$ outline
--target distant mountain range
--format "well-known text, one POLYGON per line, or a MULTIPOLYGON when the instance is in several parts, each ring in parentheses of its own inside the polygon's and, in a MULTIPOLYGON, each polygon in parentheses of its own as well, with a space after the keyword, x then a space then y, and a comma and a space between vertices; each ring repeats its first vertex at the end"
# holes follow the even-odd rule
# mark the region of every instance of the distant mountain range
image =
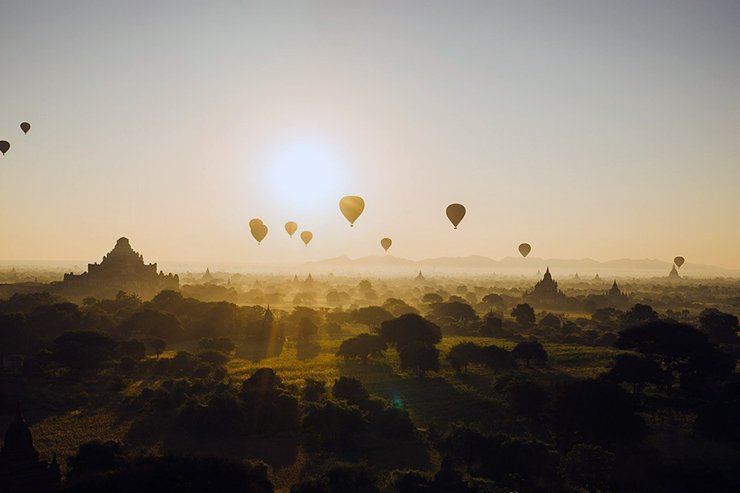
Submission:
MULTIPOLYGON (((421 271, 430 273, 437 272, 441 273, 519 275, 531 276, 549 267, 554 275, 566 276, 578 273, 580 277, 593 275, 608 276, 660 277, 667 276, 672 267, 672 262, 655 259, 618 259, 600 262, 592 259, 546 259, 534 257, 527 258, 507 257, 498 260, 478 255, 462 257, 444 257, 425 259, 416 261, 389 255, 383 256, 368 256, 354 259, 344 256, 306 263, 305 267, 311 270, 324 271, 342 271, 359 272, 380 271, 384 273, 421 271)), ((694 264, 687 262, 679 271, 682 276, 695 277, 740 277, 740 271, 704 264, 694 264)))

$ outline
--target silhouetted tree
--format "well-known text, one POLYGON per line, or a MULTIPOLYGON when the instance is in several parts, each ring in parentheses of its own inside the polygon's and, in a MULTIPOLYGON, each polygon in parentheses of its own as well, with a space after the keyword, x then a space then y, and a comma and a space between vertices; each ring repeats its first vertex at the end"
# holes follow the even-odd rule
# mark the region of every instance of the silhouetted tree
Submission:
POLYGON ((356 322, 364 324, 370 327, 376 327, 386 321, 394 318, 392 314, 387 310, 378 306, 369 306, 365 307, 362 307, 352 312, 352 319, 356 322))
POLYGON ((536 320, 534 310, 528 303, 517 304, 510 314, 516 319, 518 325, 519 324, 522 327, 529 327, 533 325, 536 320))
POLYGON ((646 429, 644 421, 636 414, 637 406, 633 398, 615 383, 595 380, 584 380, 569 385, 557 393, 552 404, 552 426, 570 443, 620 444, 642 439, 646 429))
POLYGON ((433 345, 441 341, 441 332, 439 327, 435 324, 416 314, 406 314, 397 318, 383 322, 380 327, 379 334, 384 342, 394 346, 400 350, 404 346, 416 342, 424 342, 433 345))
POLYGON ((427 371, 439 371, 439 350, 432 344, 425 342, 412 342, 401 347, 399 351, 400 364, 402 370, 414 370, 419 376, 424 377, 427 371))
POLYGON ((659 315, 651 306, 637 303, 630 310, 623 314, 622 325, 624 328, 628 328, 653 322, 659 320, 659 315))
POLYGON ((157 359, 163 353, 167 345, 166 341, 162 339, 155 338, 148 341, 150 348, 155 352, 157 359))
POLYGON ((509 406, 515 415, 532 416, 540 414, 550 399, 550 395, 544 387, 538 383, 526 380, 514 379, 506 385, 505 392, 509 406))
POLYGON ((596 445, 584 444, 575 444, 567 454, 562 457, 560 467, 561 473, 568 483, 576 487, 585 488, 589 491, 601 491, 608 490, 611 477, 615 467, 616 459, 615 454, 596 445))
POLYGON ((528 369, 530 366, 530 362, 534 361, 538 363, 545 363, 548 359, 548 355, 542 344, 537 341, 524 341, 517 344, 513 349, 511 353, 515 359, 524 360, 528 369))
POLYGON ((388 298, 383 304, 383 308, 389 312, 395 317, 397 317, 407 313, 419 313, 417 309, 409 305, 404 301, 400 299, 396 298, 388 298))
POLYGON ((117 343, 106 335, 90 331, 73 331, 64 333, 55 340, 53 354, 55 359, 60 365, 77 370, 93 370, 98 368, 102 362, 112 357, 117 343))
POLYGON ((422 296, 422 302, 425 303, 430 304, 435 303, 439 303, 443 302, 443 297, 437 293, 427 293, 422 296))
POLYGON ((363 333, 342 342, 336 354, 347 359, 359 359, 365 364, 369 357, 373 357, 382 356, 383 352, 387 347, 380 336, 363 333))
POLYGON ((467 371, 469 364, 473 363, 473 364, 481 362, 483 359, 483 348, 471 342, 464 342, 456 345, 451 348, 446 358, 450 363, 458 374, 467 371))
POLYGON ((715 308, 703 310, 699 317, 700 325, 700 329, 708 336, 710 341, 720 344, 734 344, 738 342, 738 318, 731 314, 722 312, 715 308))
POLYGON ((659 386, 666 384, 666 376, 661 367, 655 360, 632 354, 628 353, 617 355, 613 366, 604 376, 610 380, 620 383, 624 382, 632 385, 633 393, 637 393, 638 389, 644 384, 649 383, 659 386))
POLYGON ((472 307, 467 303, 459 301, 451 301, 453 302, 441 303, 433 303, 431 306, 431 316, 438 318, 444 318, 448 317, 459 321, 466 322, 472 321, 478 319, 477 315, 472 307))

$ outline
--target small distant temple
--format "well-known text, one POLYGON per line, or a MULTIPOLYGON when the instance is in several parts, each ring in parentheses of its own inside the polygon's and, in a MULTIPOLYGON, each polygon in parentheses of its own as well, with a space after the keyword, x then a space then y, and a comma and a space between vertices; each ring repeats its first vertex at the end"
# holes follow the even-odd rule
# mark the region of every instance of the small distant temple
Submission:
POLYGON ((64 280, 59 287, 64 294, 82 297, 88 296, 103 297, 113 297, 120 291, 135 294, 147 298, 152 297, 163 290, 179 290, 179 276, 157 272, 157 263, 145 264, 142 255, 133 250, 128 239, 122 236, 116 243, 115 247, 104 257, 100 263, 88 264, 88 272, 77 275, 73 273, 64 274, 64 280))
POLYGON ((679 275, 677 270, 675 264, 674 264, 668 276, 669 279, 681 279, 681 276, 679 275))
POLYGON ((24 419, 19 405, 16 414, 5 434, 2 448, 0 452, 0 491, 18 491, 39 492, 56 491, 61 481, 60 465, 58 463, 55 455, 51 462, 40 460, 39 455, 34 446, 30 429, 24 419))
POLYGON ((558 283, 554 281, 548 267, 542 279, 535 284, 532 291, 524 294, 523 298, 528 301, 541 305, 560 305, 567 301, 567 297, 558 287, 558 283))
POLYGON ((201 278, 201 280, 203 283, 207 283, 213 281, 213 276, 210 272, 209 268, 207 268, 205 272, 201 278))
POLYGON ((419 271, 417 277, 416 275, 415 280, 421 282, 421 281, 425 281, 426 279, 423 275, 421 271, 419 271))
POLYGON ((610 305, 614 307, 619 307, 624 306, 628 304, 628 296, 626 293, 622 292, 617 283, 615 279, 613 284, 609 291, 607 291, 605 296, 610 305))

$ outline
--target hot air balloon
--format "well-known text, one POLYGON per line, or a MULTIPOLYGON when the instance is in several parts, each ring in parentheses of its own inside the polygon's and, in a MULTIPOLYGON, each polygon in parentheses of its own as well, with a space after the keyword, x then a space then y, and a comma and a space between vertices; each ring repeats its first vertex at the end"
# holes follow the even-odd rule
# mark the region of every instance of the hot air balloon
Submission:
POLYGON ((259 244, 260 244, 262 240, 267 236, 268 230, 267 226, 260 222, 260 223, 256 224, 250 228, 252 235, 259 244))
POLYGON ((448 218, 453 225, 456 230, 458 225, 462 220, 466 213, 465 207, 461 204, 453 203, 448 206, 446 210, 446 214, 448 218))
POLYGON ((20 125, 21 130, 26 134, 30 131, 31 127, 30 123, 26 122, 22 122, 20 125))
POLYGON ((249 225, 250 229, 255 228, 253 227, 259 224, 263 224, 263 222, 261 219, 257 218, 254 218, 249 221, 249 225))
POLYGON ((526 258, 531 251, 532 246, 527 243, 523 243, 519 245, 518 249, 521 255, 525 258, 526 258))
POLYGON ((680 268, 685 262, 685 261, 684 257, 680 256, 678 256, 674 258, 674 262, 676 266, 680 268))
POLYGON ((392 244, 392 240, 391 239, 386 237, 387 238, 382 238, 380 242, 381 245, 384 249, 387 252, 389 248, 390 248, 392 244))
POLYGON ((0 140, 0 152, 3 156, 10 148, 10 144, 9 142, 4 140, 0 140))
POLYGON ((300 235, 301 240, 302 240, 307 247, 313 237, 313 234, 309 231, 302 231, 300 235))
POLYGON ((341 199, 339 204, 340 210, 346 219, 350 222, 350 226, 352 227, 355 221, 359 218, 365 207, 364 200, 358 196, 346 196, 341 199))
POLYGON ((292 238, 293 234, 297 231, 298 226, 296 222, 290 221, 285 223, 285 229, 288 234, 292 238))

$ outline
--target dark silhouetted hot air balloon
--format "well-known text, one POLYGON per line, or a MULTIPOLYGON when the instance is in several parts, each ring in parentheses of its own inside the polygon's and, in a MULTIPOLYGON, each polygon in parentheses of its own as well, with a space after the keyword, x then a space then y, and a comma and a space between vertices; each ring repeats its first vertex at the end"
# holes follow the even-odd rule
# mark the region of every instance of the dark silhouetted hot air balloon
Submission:
POLYGON ((392 240, 391 239, 386 237, 387 238, 382 238, 380 242, 381 245, 384 249, 387 252, 389 248, 390 248, 392 244, 392 240))
POLYGON ((301 240, 302 240, 307 247, 309 243, 310 243, 313 237, 313 236, 312 232, 308 231, 302 231, 300 235, 301 240))
POLYGON ((0 140, 0 152, 3 156, 10 148, 10 144, 9 142, 4 140, 0 140))
POLYGON ((339 204, 340 210, 346 219, 350 222, 350 226, 353 226, 354 222, 359 218, 365 207, 364 200, 358 196, 346 196, 341 199, 339 204))
POLYGON ((31 127, 30 123, 26 122, 22 122, 20 125, 21 130, 26 134, 30 131, 31 127))
POLYGON ((519 245, 518 249, 521 255, 525 258, 526 258, 531 251, 532 246, 527 243, 523 243, 519 245))
POLYGON ((449 205, 446 210, 446 214, 448 218, 453 225, 455 230, 457 227, 464 217, 466 213, 466 210, 464 206, 460 204, 455 203, 449 205))
POLYGON ((285 223, 285 229, 288 234, 292 238, 293 234, 297 231, 298 226, 296 222, 290 221, 285 223))
POLYGON ((260 222, 251 227, 251 232, 256 241, 260 244, 262 240, 267 236, 268 230, 267 226, 260 222))
POLYGON ((254 218, 249 221, 249 225, 250 229, 254 228, 254 226, 259 224, 263 224, 263 221, 260 219, 258 218, 254 218))
POLYGON ((680 256, 678 256, 674 258, 674 262, 676 266, 680 268, 685 262, 685 261, 684 257, 680 256))

